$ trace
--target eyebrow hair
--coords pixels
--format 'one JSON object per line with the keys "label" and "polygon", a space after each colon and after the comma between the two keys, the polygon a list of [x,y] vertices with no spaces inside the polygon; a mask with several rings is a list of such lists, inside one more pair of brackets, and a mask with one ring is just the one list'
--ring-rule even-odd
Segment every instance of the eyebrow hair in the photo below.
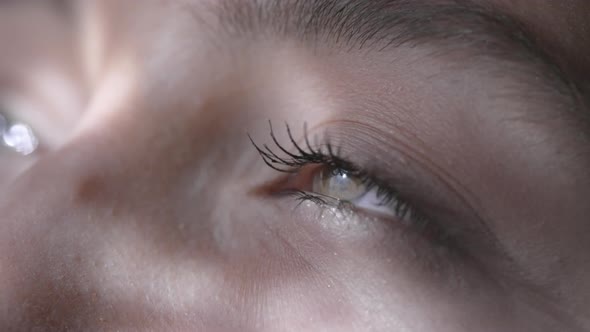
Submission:
{"label": "eyebrow hair", "polygon": [[219,2],[222,26],[232,34],[245,35],[252,39],[270,37],[295,38],[314,45],[322,45],[349,51],[364,50],[383,52],[391,48],[433,46],[438,47],[439,53],[462,51],[475,58],[492,59],[519,66],[514,68],[536,81],[540,76],[545,84],[548,95],[565,97],[568,109],[577,108],[581,97],[576,85],[518,21],[489,7],[485,7],[470,0],[447,0],[443,1],[413,0],[265,0],[237,1],[227,0]]}

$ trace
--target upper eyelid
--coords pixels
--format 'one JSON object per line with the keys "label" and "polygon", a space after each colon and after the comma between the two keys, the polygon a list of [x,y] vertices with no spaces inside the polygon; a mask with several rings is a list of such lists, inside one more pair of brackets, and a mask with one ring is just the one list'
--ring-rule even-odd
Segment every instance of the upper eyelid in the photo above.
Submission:
{"label": "upper eyelid", "polygon": [[[291,172],[292,170],[281,169],[273,164],[281,164],[287,166],[294,167],[301,166],[307,163],[328,163],[333,157],[328,156],[328,157],[317,148],[313,148],[310,143],[307,131],[307,125],[304,125],[305,143],[308,151],[305,151],[296,141],[288,124],[285,124],[290,143],[298,151],[299,155],[297,155],[285,148],[278,140],[275,134],[274,128],[271,121],[269,121],[270,136],[275,146],[281,150],[286,156],[280,156],[276,153],[266,144],[258,145],[250,135],[248,135],[249,139],[264,161],[269,167],[281,172]],[[331,147],[329,152],[332,153]]]}

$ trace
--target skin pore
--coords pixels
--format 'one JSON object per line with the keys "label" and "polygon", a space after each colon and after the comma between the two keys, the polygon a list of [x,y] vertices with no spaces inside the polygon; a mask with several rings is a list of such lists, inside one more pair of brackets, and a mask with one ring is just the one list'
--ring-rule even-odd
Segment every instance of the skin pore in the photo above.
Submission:
{"label": "skin pore", "polygon": [[[41,145],[34,154],[23,156],[0,144],[0,329],[4,331],[37,330],[298,331],[590,331],[590,203],[590,132],[588,121],[590,6],[586,1],[486,1],[152,0],[138,1],[13,1],[0,4],[0,43],[10,46],[0,53],[0,115],[33,127]],[[320,174],[357,179],[356,185],[376,188],[376,199],[390,198],[376,205],[364,200],[325,198],[314,180]]]}

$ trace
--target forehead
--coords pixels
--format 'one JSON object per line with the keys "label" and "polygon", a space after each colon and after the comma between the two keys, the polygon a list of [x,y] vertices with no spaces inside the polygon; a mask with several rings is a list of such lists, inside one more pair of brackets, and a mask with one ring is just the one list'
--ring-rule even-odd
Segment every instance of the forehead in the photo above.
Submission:
{"label": "forehead", "polygon": [[567,73],[587,87],[590,83],[590,59],[586,56],[590,51],[590,1],[580,0],[553,1],[547,0],[477,0],[477,2],[485,5],[489,4],[501,11],[508,13],[520,22],[534,37],[537,41],[555,60]]}
{"label": "forehead", "polygon": [[[155,7],[174,5],[189,11],[196,17],[209,22],[210,26],[220,25],[224,29],[239,34],[263,35],[268,34],[297,35],[302,38],[329,37],[328,41],[354,41],[356,45],[378,40],[382,42],[406,40],[415,41],[417,35],[429,37],[433,34],[448,35],[462,33],[471,29],[508,34],[508,38],[525,39],[548,55],[567,75],[587,85],[590,72],[590,62],[585,55],[590,51],[590,2],[582,0],[553,1],[543,0],[399,0],[273,0],[251,1],[221,0],[178,0],[174,1],[156,1],[152,3]],[[433,17],[439,18],[434,24],[430,24]],[[146,2],[142,2],[139,6],[151,6]],[[122,2],[115,2],[115,6],[121,6]],[[407,29],[398,29],[401,25]]]}
{"label": "forehead", "polygon": [[544,0],[518,1],[496,0],[436,0],[374,0],[370,1],[348,0],[270,0],[251,2],[229,0],[201,2],[188,0],[181,2],[188,8],[193,8],[197,17],[211,15],[217,18],[217,24],[235,34],[252,38],[265,38],[272,36],[283,38],[296,38],[313,43],[351,50],[356,49],[370,48],[374,51],[382,51],[391,46],[426,44],[434,44],[466,48],[469,43],[473,52],[479,52],[487,56],[508,57],[518,61],[543,63],[546,67],[538,70],[541,75],[555,71],[550,80],[561,80],[568,85],[577,86],[581,90],[590,85],[590,60],[584,55],[590,52],[590,33],[587,17],[590,12],[590,2],[578,0],[556,2]]}
{"label": "forehead", "polygon": [[[548,68],[539,70],[542,76],[557,68],[567,85],[572,82],[581,87],[590,86],[590,60],[585,56],[590,50],[587,14],[590,10],[590,2],[580,0],[556,1],[540,0],[470,0],[466,1],[448,0],[374,0],[370,1],[352,0],[272,0],[250,1],[226,0],[177,0],[117,1],[111,0],[91,1],[58,1],[44,2],[44,6],[51,5],[67,19],[79,7],[89,17],[101,18],[85,20],[92,29],[92,22],[102,21],[102,28],[107,30],[108,39],[121,42],[149,39],[149,35],[176,30],[169,34],[170,49],[178,49],[187,39],[192,44],[205,43],[226,46],[235,44],[227,39],[228,35],[237,36],[249,44],[252,38],[287,40],[293,37],[314,44],[349,49],[372,47],[380,52],[385,46],[437,42],[455,48],[457,43],[462,47],[469,43],[473,44],[471,51],[490,54],[490,49],[481,46],[478,42],[496,42],[492,51],[503,57],[525,56],[525,62],[530,62],[528,56],[542,54],[541,61],[550,63]],[[140,28],[136,22],[144,19],[150,23]],[[126,34],[132,34],[128,40],[123,41]],[[40,4],[35,1],[17,3]]]}

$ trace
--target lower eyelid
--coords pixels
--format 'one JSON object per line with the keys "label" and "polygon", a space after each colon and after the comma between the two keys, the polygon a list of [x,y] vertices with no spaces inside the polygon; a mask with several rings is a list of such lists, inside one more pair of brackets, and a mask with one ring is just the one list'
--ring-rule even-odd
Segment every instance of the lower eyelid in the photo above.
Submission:
{"label": "lower eyelid", "polygon": [[[362,232],[378,233],[385,234],[400,233],[416,239],[423,245],[428,242],[428,250],[433,250],[434,246],[449,249],[454,246],[451,239],[447,239],[445,230],[441,229],[439,225],[429,220],[413,214],[412,210],[400,214],[389,204],[382,205],[383,211],[374,207],[368,208],[364,207],[357,202],[342,201],[331,197],[302,192],[291,192],[291,196],[297,198],[296,210],[303,206],[308,210],[316,210],[315,222],[324,227],[330,224],[325,223],[330,221],[332,226],[327,228],[334,230],[341,228],[351,232],[360,231],[359,236],[364,236]],[[376,204],[383,201],[375,196]]]}
{"label": "lower eyelid", "polygon": [[[316,220],[322,224],[325,222],[330,221],[339,227],[345,227],[347,231],[358,230],[366,230],[372,228],[376,225],[380,227],[391,223],[390,219],[395,219],[390,209],[386,215],[378,211],[366,209],[353,202],[341,200],[330,196],[319,195],[314,193],[299,191],[292,191],[288,193],[297,203],[294,210],[299,213],[301,208],[306,211],[315,213]],[[408,225],[402,225],[406,229]]]}
{"label": "lower eyelid", "polygon": [[[333,204],[327,203],[318,203],[311,200],[307,200],[300,202],[294,199],[281,200],[281,205],[285,204],[287,213],[298,222],[297,226],[302,228],[316,237],[326,245],[348,251],[363,250],[369,248],[386,253],[395,259],[405,261],[409,264],[421,266],[440,265],[450,260],[441,261],[442,257],[438,257],[442,252],[446,256],[452,255],[452,250],[444,246],[440,246],[421,234],[414,228],[407,225],[402,222],[360,211],[353,207],[349,203],[343,202]],[[435,249],[436,246],[445,250]]]}
{"label": "lower eyelid", "polygon": [[350,203],[342,201],[329,197],[318,196],[314,194],[298,193],[293,193],[297,199],[291,200],[296,203],[291,212],[303,217],[303,219],[310,223],[310,227],[319,227],[333,234],[338,234],[339,237],[354,238],[360,238],[368,235],[376,224],[377,218],[368,216],[358,213]]}

